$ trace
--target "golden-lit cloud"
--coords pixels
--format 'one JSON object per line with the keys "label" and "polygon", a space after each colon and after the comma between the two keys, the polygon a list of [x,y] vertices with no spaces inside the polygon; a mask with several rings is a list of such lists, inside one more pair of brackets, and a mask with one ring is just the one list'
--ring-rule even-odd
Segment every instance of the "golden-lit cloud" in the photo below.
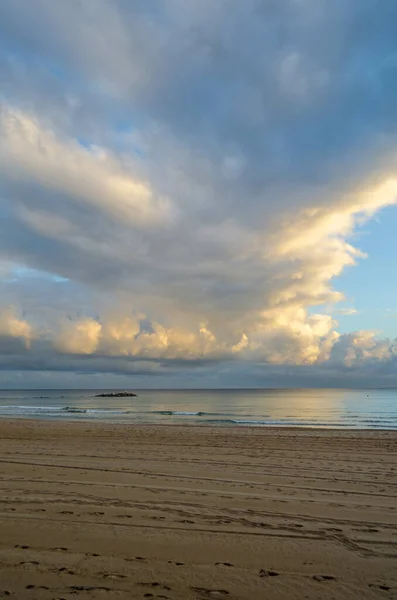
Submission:
{"label": "golden-lit cloud", "polygon": [[27,348],[30,346],[30,343],[33,336],[33,328],[27,321],[20,318],[15,307],[7,307],[1,308],[0,306],[0,336],[11,337],[9,338],[20,339]]}
{"label": "golden-lit cloud", "polygon": [[61,352],[72,354],[92,354],[97,350],[101,332],[101,325],[93,319],[87,318],[75,322],[67,321],[61,324],[60,333],[54,338],[54,347]]}

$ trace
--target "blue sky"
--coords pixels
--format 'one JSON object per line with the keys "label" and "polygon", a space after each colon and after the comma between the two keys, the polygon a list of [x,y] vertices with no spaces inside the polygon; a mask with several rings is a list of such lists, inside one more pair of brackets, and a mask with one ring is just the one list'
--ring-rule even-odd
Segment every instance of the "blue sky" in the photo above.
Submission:
{"label": "blue sky", "polygon": [[288,0],[279,3],[251,0],[172,0],[147,3],[106,0],[55,2],[48,0],[2,0],[0,8],[0,387],[28,387],[91,386],[174,387],[330,386],[397,385],[396,355],[397,317],[395,272],[397,208],[396,99],[397,95],[396,1]]}
{"label": "blue sky", "polygon": [[397,226],[397,210],[392,207],[381,212],[377,219],[366,224],[358,238],[358,246],[368,256],[356,266],[343,273],[335,283],[351,301],[347,304],[355,307],[359,313],[348,317],[340,317],[340,330],[346,332],[354,327],[360,329],[375,329],[392,338],[397,337],[397,284],[393,264],[393,257],[397,256],[397,239],[395,234]]}

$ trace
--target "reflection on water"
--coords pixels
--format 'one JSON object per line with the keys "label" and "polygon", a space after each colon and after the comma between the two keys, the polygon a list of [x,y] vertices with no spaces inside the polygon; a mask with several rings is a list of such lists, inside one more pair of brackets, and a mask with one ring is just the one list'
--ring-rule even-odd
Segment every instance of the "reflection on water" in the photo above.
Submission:
{"label": "reflection on water", "polygon": [[300,427],[367,428],[397,429],[397,390],[274,389],[264,390],[183,390],[139,391],[136,398],[98,398],[94,396],[102,390],[68,390],[0,391],[0,417],[13,417],[104,420],[114,422],[161,423],[182,423],[215,425],[296,426]]}
{"label": "reflection on water", "polygon": [[94,395],[102,390],[66,390],[0,391],[0,416],[54,419],[88,419],[114,422],[147,423],[182,423],[210,425],[232,425],[277,426],[397,429],[397,390],[361,390],[307,389],[277,390],[150,390],[138,391],[137,398],[98,398]]}

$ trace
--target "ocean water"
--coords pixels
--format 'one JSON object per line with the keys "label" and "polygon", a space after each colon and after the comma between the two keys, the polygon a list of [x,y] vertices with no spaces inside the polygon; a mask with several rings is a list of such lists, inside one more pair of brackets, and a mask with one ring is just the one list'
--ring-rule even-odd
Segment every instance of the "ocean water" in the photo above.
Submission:
{"label": "ocean water", "polygon": [[22,418],[68,420],[84,420],[129,423],[224,425],[228,426],[255,426],[259,427],[280,426],[368,429],[386,429],[397,430],[397,389],[365,390],[307,389],[269,389],[251,390],[136,390],[137,397],[119,398],[101,398],[94,396],[104,390],[8,390],[0,391],[0,418]]}

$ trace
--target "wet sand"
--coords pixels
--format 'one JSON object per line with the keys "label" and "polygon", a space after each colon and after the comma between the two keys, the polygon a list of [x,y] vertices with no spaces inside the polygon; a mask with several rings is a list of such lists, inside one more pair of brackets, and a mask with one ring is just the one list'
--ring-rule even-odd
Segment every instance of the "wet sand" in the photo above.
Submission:
{"label": "wet sand", "polygon": [[0,425],[0,597],[42,600],[151,598],[156,599],[336,599],[397,598],[397,432],[316,431],[312,430],[111,425],[76,422],[13,421],[3,420]]}

